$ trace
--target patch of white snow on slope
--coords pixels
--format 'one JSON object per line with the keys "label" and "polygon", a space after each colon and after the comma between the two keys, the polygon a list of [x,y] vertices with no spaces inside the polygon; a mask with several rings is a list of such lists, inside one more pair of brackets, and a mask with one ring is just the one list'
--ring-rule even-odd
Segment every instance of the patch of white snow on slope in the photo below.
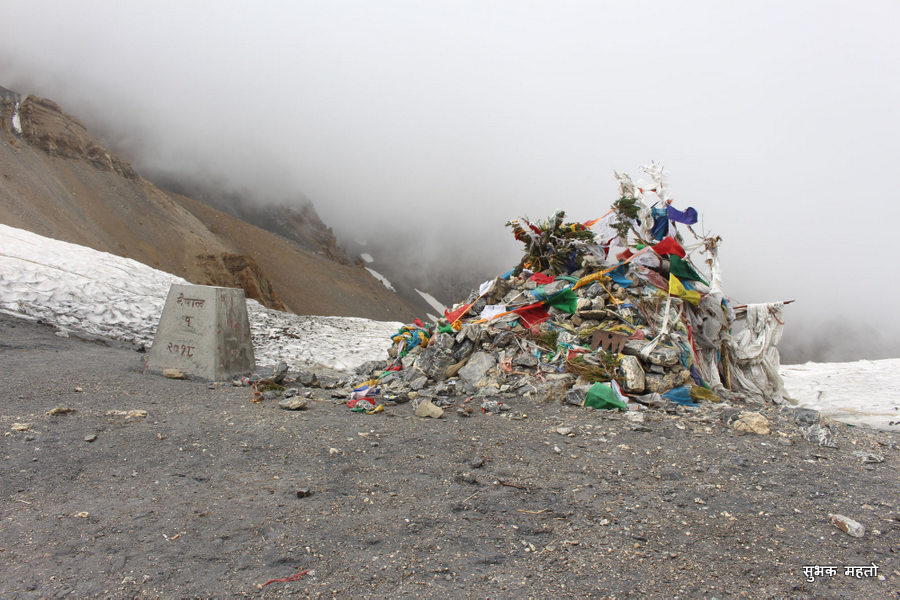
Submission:
{"label": "patch of white snow on slope", "polygon": [[900,358],[872,361],[864,360],[845,363],[808,363],[797,365],[782,365],[780,373],[790,398],[798,401],[799,405],[817,410],[823,414],[839,421],[854,424],[862,424],[886,430],[900,431]]}
{"label": "patch of white snow on slope", "polygon": [[[183,279],[129,259],[37,235],[27,231],[0,224],[0,309],[15,315],[41,319],[57,326],[149,347],[152,342],[171,283],[189,283]],[[344,317],[299,316],[267,309],[254,300],[247,300],[247,306],[255,355],[258,367],[270,366],[280,359],[292,366],[310,363],[346,370],[370,360],[386,359],[391,337],[402,324]]]}
{"label": "patch of white snow on slope", "polygon": [[365,267],[367,271],[368,271],[377,279],[388,289],[392,291],[396,292],[395,288],[388,279],[376,271],[368,267]]}
{"label": "patch of white snow on slope", "polygon": [[12,118],[11,120],[12,126],[16,133],[20,135],[22,134],[21,119],[18,111],[20,102],[16,102],[14,106]]}
{"label": "patch of white snow on slope", "polygon": [[414,288],[417,293],[433,308],[440,314],[444,314],[447,309],[443,304],[430,294],[422,291],[416,288]]}

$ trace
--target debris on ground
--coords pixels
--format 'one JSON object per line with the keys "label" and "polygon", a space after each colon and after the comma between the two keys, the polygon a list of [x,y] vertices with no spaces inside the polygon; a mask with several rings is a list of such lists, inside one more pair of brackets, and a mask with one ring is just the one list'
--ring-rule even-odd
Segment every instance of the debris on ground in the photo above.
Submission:
{"label": "debris on ground", "polygon": [[162,374],[164,377],[172,379],[186,379],[184,372],[180,369],[172,368],[166,368],[168,369],[163,369]]}
{"label": "debris on ground", "polygon": [[307,399],[306,399],[293,396],[279,401],[279,407],[286,410],[303,410],[307,408],[308,403]]}
{"label": "debris on ground", "polygon": [[148,414],[147,410],[137,409],[131,410],[110,410],[105,413],[106,417],[121,418],[126,421],[136,419],[145,418]]}
{"label": "debris on ground", "polygon": [[855,520],[840,514],[828,514],[829,522],[842,531],[853,537],[863,537],[866,530],[864,526]]}

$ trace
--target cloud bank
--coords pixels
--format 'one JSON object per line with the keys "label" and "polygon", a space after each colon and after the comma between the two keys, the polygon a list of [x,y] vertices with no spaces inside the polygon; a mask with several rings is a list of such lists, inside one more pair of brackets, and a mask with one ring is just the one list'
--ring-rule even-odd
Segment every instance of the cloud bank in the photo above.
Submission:
{"label": "cloud bank", "polygon": [[[707,230],[721,234],[726,290],[741,301],[798,300],[788,311],[798,348],[815,334],[842,359],[899,355],[900,328],[891,317],[898,291],[889,229],[881,223],[892,207],[891,173],[900,150],[900,60],[891,24],[900,19],[900,4],[884,1],[854,6],[836,2],[755,3],[735,6],[718,3],[456,2],[439,5],[395,1],[275,2],[34,2],[6,4],[0,31],[0,85],[53,98],[143,171],[210,175],[272,199],[308,197],[342,240],[362,240],[392,248],[391,260],[409,259],[411,269],[503,270],[518,260],[519,248],[502,224],[515,216],[547,217],[560,207],[580,221],[599,216],[615,198],[614,169],[636,174],[651,159],[666,165],[676,203],[699,209]],[[835,324],[862,335],[856,347]]]}

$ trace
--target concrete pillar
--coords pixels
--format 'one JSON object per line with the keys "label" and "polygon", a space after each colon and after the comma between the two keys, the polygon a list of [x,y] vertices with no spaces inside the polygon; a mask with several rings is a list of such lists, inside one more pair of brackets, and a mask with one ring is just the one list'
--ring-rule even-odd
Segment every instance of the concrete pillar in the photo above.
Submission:
{"label": "concrete pillar", "polygon": [[211,380],[226,380],[237,374],[246,374],[253,371],[255,364],[244,293],[242,289],[177,284],[173,284],[170,288],[148,359],[148,368],[157,371],[171,368],[180,370],[187,375],[194,375]]}

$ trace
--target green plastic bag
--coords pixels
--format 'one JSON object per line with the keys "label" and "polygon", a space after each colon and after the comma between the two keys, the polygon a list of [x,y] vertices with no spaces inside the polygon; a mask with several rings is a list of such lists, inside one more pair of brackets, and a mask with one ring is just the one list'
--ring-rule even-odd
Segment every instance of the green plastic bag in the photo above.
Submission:
{"label": "green plastic bag", "polygon": [[614,409],[627,410],[627,406],[612,387],[606,383],[597,382],[587,392],[584,406],[599,409]]}

